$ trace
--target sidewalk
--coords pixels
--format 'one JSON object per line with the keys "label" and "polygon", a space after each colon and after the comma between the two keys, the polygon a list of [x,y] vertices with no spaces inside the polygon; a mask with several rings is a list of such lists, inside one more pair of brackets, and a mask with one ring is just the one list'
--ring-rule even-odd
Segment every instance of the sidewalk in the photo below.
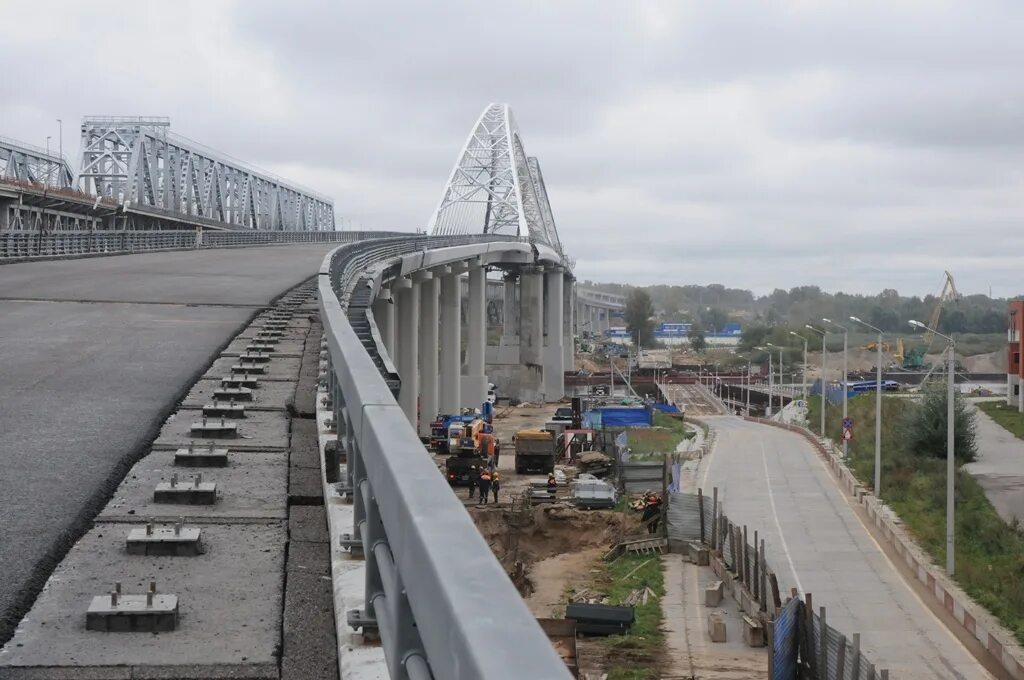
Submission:
{"label": "sidewalk", "polygon": [[976,462],[965,465],[964,470],[973,476],[979,483],[998,514],[1009,523],[1016,518],[1024,523],[1024,441],[1017,438],[979,409],[975,409],[977,434],[978,458]]}

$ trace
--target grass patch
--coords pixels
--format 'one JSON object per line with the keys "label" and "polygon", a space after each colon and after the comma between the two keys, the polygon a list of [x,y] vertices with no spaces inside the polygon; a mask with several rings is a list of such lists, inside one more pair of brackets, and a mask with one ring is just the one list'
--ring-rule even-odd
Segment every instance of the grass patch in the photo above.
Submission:
{"label": "grass patch", "polygon": [[[1009,525],[997,514],[976,480],[965,472],[957,471],[955,495],[955,580],[974,600],[989,610],[1020,642],[1024,642],[1024,541],[1019,527]],[[907,449],[901,422],[915,403],[906,399],[884,396],[882,402],[881,497],[897,513],[912,536],[940,567],[945,564],[945,514],[946,460],[915,454]],[[874,486],[874,394],[853,397],[848,403],[849,415],[855,419],[855,439],[851,442],[849,467],[864,485]],[[830,408],[827,433],[838,441],[840,426],[839,409]],[[818,399],[811,402],[810,423],[819,422]],[[1023,439],[1024,418],[1013,418],[1020,430],[1006,428]],[[1004,411],[1001,415],[1010,420],[1011,413]]]}
{"label": "grass patch", "polygon": [[1016,407],[1007,406],[1005,402],[1001,401],[986,401],[976,403],[977,407],[989,416],[997,423],[1015,436],[1020,439],[1024,439],[1024,414],[1020,413]]}
{"label": "grass patch", "polygon": [[693,437],[694,433],[687,429],[682,421],[660,412],[655,411],[653,419],[653,426],[649,428],[640,428],[632,429],[627,432],[627,446],[631,449],[634,456],[641,456],[670,453],[674,452],[678,444],[685,439]]}
{"label": "grass patch", "polygon": [[602,641],[610,650],[609,658],[613,658],[616,664],[608,669],[608,680],[655,680],[661,677],[660,667],[664,652],[665,639],[661,628],[662,624],[661,599],[664,595],[664,580],[660,557],[625,555],[607,566],[605,589],[610,603],[619,604],[634,590],[649,588],[656,594],[645,603],[635,607],[635,623],[628,634],[609,636]]}

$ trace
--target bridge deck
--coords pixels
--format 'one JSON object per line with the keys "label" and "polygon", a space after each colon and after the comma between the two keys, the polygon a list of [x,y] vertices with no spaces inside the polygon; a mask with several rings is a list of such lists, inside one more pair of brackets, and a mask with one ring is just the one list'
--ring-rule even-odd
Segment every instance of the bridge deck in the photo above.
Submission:
{"label": "bridge deck", "polygon": [[314,274],[332,243],[281,247],[179,252],[5,265],[0,268],[0,456],[4,467],[0,479],[0,545],[0,641],[6,640],[31,599],[26,594],[40,587],[56,561],[99,508],[129,466],[142,452],[183,392],[260,306]]}
{"label": "bridge deck", "polygon": [[825,465],[802,436],[730,417],[709,418],[718,431],[717,445],[698,473],[698,482],[706,491],[717,486],[727,515],[735,522],[745,523],[767,541],[768,560],[778,574],[781,588],[797,587],[814,595],[814,606],[826,606],[829,624],[847,634],[861,632],[862,648],[878,668],[889,668],[893,677],[931,679],[987,678],[992,677],[913,591],[862,524],[829,475]]}

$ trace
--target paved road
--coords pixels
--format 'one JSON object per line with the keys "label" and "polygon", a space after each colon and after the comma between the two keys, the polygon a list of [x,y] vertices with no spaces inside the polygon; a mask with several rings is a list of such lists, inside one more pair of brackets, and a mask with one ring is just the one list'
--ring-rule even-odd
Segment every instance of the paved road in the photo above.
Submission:
{"label": "paved road", "polygon": [[156,433],[156,429],[196,377],[208,366],[217,352],[262,305],[316,273],[329,244],[165,253],[0,265],[0,510],[0,642],[4,641],[55,564]]}
{"label": "paved road", "polygon": [[847,634],[862,633],[862,647],[879,668],[888,668],[895,678],[943,678],[972,680],[991,677],[916,595],[872,538],[832,480],[823,462],[803,438],[788,432],[730,417],[707,418],[718,430],[717,446],[698,472],[698,481],[706,491],[716,486],[730,520],[748,525],[752,542],[755,528],[767,542],[768,559],[785,590],[795,586],[805,593],[813,593],[815,607],[826,606],[829,624]]}
{"label": "paved road", "polygon": [[1015,518],[1024,522],[1024,440],[1019,439],[1000,425],[979,409],[976,409],[977,416],[976,420],[978,453],[977,461],[964,466],[965,470],[977,479],[995,509],[1005,521],[1010,522]]}

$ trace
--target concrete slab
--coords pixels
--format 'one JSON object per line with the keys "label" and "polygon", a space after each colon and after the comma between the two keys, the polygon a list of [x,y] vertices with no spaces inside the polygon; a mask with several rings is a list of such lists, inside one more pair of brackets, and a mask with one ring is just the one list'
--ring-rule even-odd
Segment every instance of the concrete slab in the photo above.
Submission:
{"label": "concrete slab", "polygon": [[175,449],[190,445],[228,447],[231,451],[287,450],[289,422],[286,413],[275,411],[252,411],[243,419],[227,420],[238,424],[238,437],[227,439],[207,437],[192,437],[190,433],[192,423],[201,421],[203,413],[199,410],[182,408],[167,420],[153,445],[153,449]]}
{"label": "concrete slab", "polygon": [[[296,357],[301,356],[303,349],[304,343],[297,339],[282,339],[274,344],[268,349],[262,349],[259,351],[268,351],[272,352],[273,356],[285,356]],[[248,352],[248,346],[258,341],[253,337],[241,337],[234,340],[227,346],[221,354],[223,356],[236,356]]]}
{"label": "concrete slab", "polygon": [[[305,680],[311,678],[327,680],[338,677],[337,642],[334,632],[334,617],[330,571],[330,552],[327,543],[295,542],[294,537],[289,547],[287,563],[287,588],[284,613],[281,680]],[[320,526],[320,534],[326,535],[325,524]]]}
{"label": "concrete slab", "polygon": [[[282,381],[260,380],[258,387],[252,389],[252,401],[237,401],[248,410],[285,410],[288,403],[293,400],[296,387],[296,381]],[[198,409],[213,401],[214,391],[221,388],[219,381],[205,380],[200,380],[192,388],[182,402],[182,408],[189,409]]]}
{"label": "concrete slab", "polygon": [[324,542],[328,541],[326,513],[323,506],[305,506],[299,505],[290,507],[288,522],[290,542]]}
{"label": "concrete slab", "polygon": [[[260,365],[265,366],[264,372],[258,374],[260,381],[293,381],[297,379],[300,366],[300,359],[296,357],[281,357],[272,359],[269,363]],[[237,365],[239,360],[235,357],[221,357],[216,360],[206,374],[219,380],[232,372],[232,366]]]}
{"label": "concrete slab", "polygon": [[144,522],[150,519],[161,521],[173,521],[180,517],[190,521],[201,519],[220,521],[239,519],[283,520],[288,517],[287,498],[287,468],[285,454],[278,452],[237,452],[229,455],[229,466],[222,468],[202,468],[203,480],[217,482],[218,494],[216,503],[208,506],[158,504],[153,501],[153,491],[158,483],[169,481],[172,474],[181,474],[183,468],[174,465],[174,452],[159,450],[151,453],[135,465],[102,512],[97,517],[97,522]]}
{"label": "concrete slab", "polygon": [[317,424],[315,420],[303,418],[292,418],[291,425],[290,458],[288,463],[294,468],[308,468],[321,471],[321,461],[317,431]]}
{"label": "concrete slab", "polygon": [[[178,666],[185,659],[191,664],[275,664],[280,640],[280,619],[282,612],[285,529],[279,525],[211,525],[204,527],[206,553],[187,559],[125,555],[122,530],[98,525],[78,542],[55,572],[0,657],[0,666]],[[145,592],[151,579],[157,582],[158,592],[173,592],[179,596],[179,626],[175,632],[129,636],[85,630],[85,610],[93,595],[110,591],[114,581],[120,581],[125,592]]]}
{"label": "concrete slab", "polygon": [[289,471],[288,488],[288,495],[290,503],[305,504],[319,504],[323,502],[323,489],[320,469],[291,467]]}

